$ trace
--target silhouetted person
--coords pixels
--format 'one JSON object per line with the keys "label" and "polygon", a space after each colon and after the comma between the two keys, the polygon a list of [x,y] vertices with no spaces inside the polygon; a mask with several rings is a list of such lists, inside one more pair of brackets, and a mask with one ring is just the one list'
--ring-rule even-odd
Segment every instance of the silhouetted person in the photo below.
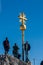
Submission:
{"label": "silhouetted person", "polygon": [[9,42],[7,37],[6,36],[6,40],[3,41],[4,51],[5,49],[5,54],[7,54],[9,50],[10,47]]}
{"label": "silhouetted person", "polygon": [[28,62],[29,61],[28,56],[28,52],[30,49],[30,44],[28,44],[28,40],[24,45],[25,54],[26,58],[26,62]]}
{"label": "silhouetted person", "polygon": [[17,45],[16,46],[16,42],[15,45],[13,47],[13,53],[14,57],[18,58],[19,60],[21,55],[18,53],[18,51],[19,49]]}
{"label": "silhouetted person", "polygon": [[41,61],[40,65],[43,65],[43,61]]}

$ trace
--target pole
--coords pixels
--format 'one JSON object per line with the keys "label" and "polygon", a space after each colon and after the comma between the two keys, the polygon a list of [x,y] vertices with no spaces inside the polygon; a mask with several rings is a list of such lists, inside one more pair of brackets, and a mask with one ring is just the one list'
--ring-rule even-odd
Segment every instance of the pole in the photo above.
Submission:
{"label": "pole", "polygon": [[34,65],[35,65],[35,58],[32,60],[34,61]]}
{"label": "pole", "polygon": [[22,59],[24,62],[24,31],[22,29]]}

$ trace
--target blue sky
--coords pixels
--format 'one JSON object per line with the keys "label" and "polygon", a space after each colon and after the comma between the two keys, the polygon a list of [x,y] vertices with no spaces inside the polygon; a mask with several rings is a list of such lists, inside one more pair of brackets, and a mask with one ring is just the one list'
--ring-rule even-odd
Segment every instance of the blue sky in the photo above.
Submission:
{"label": "blue sky", "polygon": [[38,65],[40,65],[40,63],[43,58],[43,0],[0,0],[0,54],[3,54],[4,52],[3,46],[2,43],[3,45],[3,40],[5,40],[6,36],[8,37],[10,44],[10,49],[9,54],[13,55],[12,54],[12,47],[14,44],[16,42],[20,49],[20,54],[21,52],[22,46],[21,48],[22,44],[22,39],[20,38],[22,38],[20,29],[20,25],[21,23],[19,21],[18,17],[19,13],[24,12],[25,13],[28,20],[26,22],[27,29],[25,31],[25,36],[24,40],[26,43],[26,40],[29,41],[30,45],[31,45],[31,49],[29,53],[29,57],[32,63],[34,62],[33,59],[35,58],[35,63]]}

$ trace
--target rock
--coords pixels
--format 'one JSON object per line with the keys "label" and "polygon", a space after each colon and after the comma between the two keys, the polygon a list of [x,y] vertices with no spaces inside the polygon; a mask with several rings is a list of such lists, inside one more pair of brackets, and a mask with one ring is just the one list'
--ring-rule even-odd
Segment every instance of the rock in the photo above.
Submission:
{"label": "rock", "polygon": [[0,65],[31,65],[31,62],[26,63],[26,62],[20,60],[12,56],[8,55],[4,56],[6,55],[0,55]]}

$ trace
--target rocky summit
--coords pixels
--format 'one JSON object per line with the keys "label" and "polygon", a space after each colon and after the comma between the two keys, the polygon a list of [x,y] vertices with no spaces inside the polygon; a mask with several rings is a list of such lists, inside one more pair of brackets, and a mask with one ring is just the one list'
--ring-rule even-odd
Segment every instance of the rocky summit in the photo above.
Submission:
{"label": "rocky summit", "polygon": [[30,61],[27,63],[16,58],[12,56],[8,55],[0,55],[0,65],[31,65],[31,62]]}

